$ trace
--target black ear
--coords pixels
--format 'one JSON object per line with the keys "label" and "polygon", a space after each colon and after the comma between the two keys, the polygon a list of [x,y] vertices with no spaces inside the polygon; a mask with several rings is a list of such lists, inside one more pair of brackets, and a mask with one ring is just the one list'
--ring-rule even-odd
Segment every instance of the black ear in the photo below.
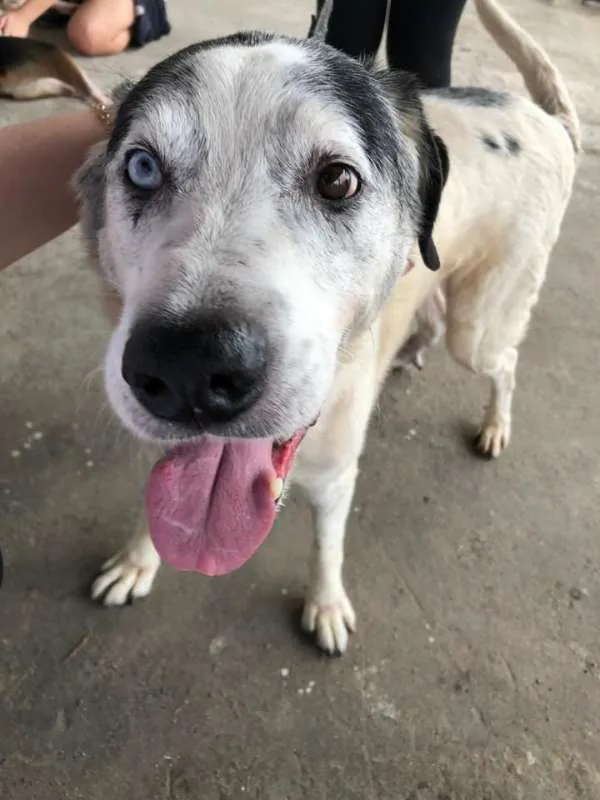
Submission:
{"label": "black ear", "polygon": [[421,216],[418,242],[421,255],[426,266],[433,271],[439,269],[440,263],[438,254],[433,239],[433,230],[441,199],[443,189],[447,179],[449,170],[449,158],[447,149],[442,139],[427,127],[421,149],[421,173],[419,191],[421,202]]}

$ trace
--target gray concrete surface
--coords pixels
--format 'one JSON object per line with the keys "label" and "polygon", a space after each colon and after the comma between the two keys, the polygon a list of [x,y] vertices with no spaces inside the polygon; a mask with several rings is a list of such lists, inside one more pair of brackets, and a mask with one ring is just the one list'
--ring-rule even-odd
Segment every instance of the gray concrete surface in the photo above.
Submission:
{"label": "gray concrete surface", "polygon": [[[292,502],[266,545],[246,567],[230,577],[211,580],[164,570],[150,599],[124,610],[104,611],[86,599],[86,587],[99,562],[130,534],[144,473],[134,447],[110,416],[96,375],[108,331],[96,304],[95,285],[75,234],[69,234],[0,276],[0,535],[7,562],[5,585],[0,592],[0,796],[5,800],[300,800],[483,800],[600,798],[600,592],[598,371],[600,262],[600,114],[594,92],[600,78],[600,19],[570,0],[550,5],[530,0],[507,0],[507,4],[554,55],[580,107],[588,147],[564,230],[522,357],[512,447],[498,463],[481,462],[466,447],[486,394],[483,385],[436,352],[422,375],[391,377],[372,426],[348,537],[347,583],[359,615],[359,629],[345,658],[329,661],[297,635],[297,614],[304,583],[309,524],[302,502]],[[311,5],[306,1],[172,0],[173,36],[144,50],[86,65],[104,86],[195,39],[253,26],[302,35]],[[456,52],[455,81],[519,87],[519,80],[467,10]],[[73,103],[0,104],[1,121],[30,118]]]}

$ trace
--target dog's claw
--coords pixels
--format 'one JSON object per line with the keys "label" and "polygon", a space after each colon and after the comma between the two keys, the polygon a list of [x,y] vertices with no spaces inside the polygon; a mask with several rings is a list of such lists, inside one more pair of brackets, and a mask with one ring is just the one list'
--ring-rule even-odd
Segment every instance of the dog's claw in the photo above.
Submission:
{"label": "dog's claw", "polygon": [[134,551],[126,548],[110,559],[102,566],[102,570],[93,583],[91,591],[91,599],[98,600],[105,606],[121,606],[134,599],[138,599],[146,596],[150,593],[160,562],[157,554],[150,558],[148,552],[144,552],[144,558]]}
{"label": "dog's claw", "polygon": [[510,427],[500,422],[483,426],[475,441],[475,447],[481,454],[493,458],[497,458],[509,444],[510,438]]}
{"label": "dog's claw", "polygon": [[316,642],[319,648],[330,655],[343,654],[347,649],[349,638],[349,632],[354,633],[356,629],[356,616],[353,608],[344,590],[333,602],[324,603],[312,598],[306,600],[302,620],[302,626],[305,631],[315,635]]}

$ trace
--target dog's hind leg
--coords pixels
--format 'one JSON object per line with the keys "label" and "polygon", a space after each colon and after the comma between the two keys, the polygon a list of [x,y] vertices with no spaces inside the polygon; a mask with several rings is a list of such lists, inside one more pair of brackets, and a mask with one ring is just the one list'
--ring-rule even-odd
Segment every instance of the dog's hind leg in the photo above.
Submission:
{"label": "dog's hind leg", "polygon": [[518,358],[518,348],[526,335],[532,311],[537,301],[546,271],[548,257],[545,251],[518,265],[508,263],[461,275],[460,271],[449,279],[447,284],[446,345],[456,361],[471,371],[489,377],[491,388],[489,400],[475,444],[477,449],[485,455],[497,458],[510,442],[512,422],[512,403],[516,382],[516,370]]}
{"label": "dog's hind leg", "polygon": [[511,434],[512,418],[512,402],[516,381],[516,368],[518,357],[517,348],[507,347],[498,357],[494,367],[489,367],[485,372],[491,382],[491,390],[489,402],[486,409],[481,427],[474,445],[481,454],[496,458],[508,446]]}
{"label": "dog's hind leg", "polygon": [[140,519],[136,532],[126,546],[103,565],[100,573],[93,583],[91,591],[91,597],[106,606],[121,606],[132,600],[144,597],[150,593],[156,575],[160,565],[160,558],[150,538],[145,519]]}
{"label": "dog's hind leg", "polygon": [[442,337],[445,331],[445,325],[446,303],[444,293],[441,288],[437,288],[426,299],[415,315],[416,328],[399,350],[393,363],[393,369],[402,369],[412,364],[420,370],[424,365],[424,352],[430,347],[434,346]]}

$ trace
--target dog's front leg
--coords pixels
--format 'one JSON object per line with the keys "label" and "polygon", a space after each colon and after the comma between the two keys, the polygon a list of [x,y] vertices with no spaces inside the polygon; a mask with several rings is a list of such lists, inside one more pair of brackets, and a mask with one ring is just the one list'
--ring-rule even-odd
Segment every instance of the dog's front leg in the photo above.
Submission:
{"label": "dog's front leg", "polygon": [[341,473],[324,481],[318,489],[314,486],[309,488],[308,497],[312,508],[315,532],[310,562],[310,583],[305,602],[302,624],[305,630],[315,634],[319,647],[330,654],[346,652],[348,641],[348,631],[355,632],[355,614],[344,588],[342,578],[343,552],[346,525],[353,497],[358,464],[354,463]]}
{"label": "dog's front leg", "polygon": [[299,452],[294,479],[303,489],[313,511],[314,537],[310,560],[310,582],[306,597],[302,623],[304,630],[315,634],[317,645],[329,654],[342,653],[347,649],[349,632],[355,631],[356,618],[353,608],[344,588],[342,577],[345,532],[354,493],[359,461],[363,448],[372,406],[378,387],[378,362],[373,346],[378,339],[379,329],[375,324],[361,339],[354,342],[351,360],[338,371],[335,395],[315,427],[310,430]]}
{"label": "dog's front leg", "polygon": [[105,606],[121,606],[134,599],[145,597],[150,592],[160,564],[160,558],[151,540],[144,515],[141,515],[135,533],[123,548],[103,565],[100,573],[93,583],[91,591],[92,598],[100,600]]}

